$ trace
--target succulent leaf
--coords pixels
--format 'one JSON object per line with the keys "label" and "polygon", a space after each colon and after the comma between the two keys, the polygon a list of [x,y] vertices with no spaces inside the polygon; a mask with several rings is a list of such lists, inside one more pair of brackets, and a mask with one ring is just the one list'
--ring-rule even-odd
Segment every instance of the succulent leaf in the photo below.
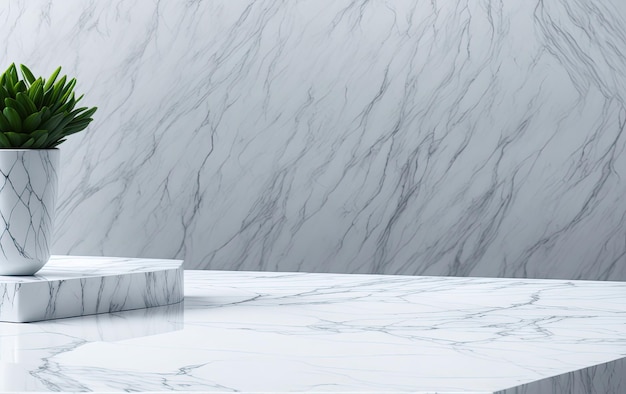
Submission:
{"label": "succulent leaf", "polygon": [[82,107],[75,109],[76,104],[82,99],[82,94],[77,99],[74,90],[76,84],[76,79],[72,78],[68,80],[67,76],[58,77],[62,67],[57,68],[47,80],[41,77],[36,78],[27,66],[20,64],[18,76],[18,70],[15,64],[11,64],[4,73],[0,73],[0,149],[7,148],[50,149],[65,141],[67,136],[85,129],[93,120],[92,115],[96,112],[97,108]]}
{"label": "succulent leaf", "polygon": [[48,120],[52,115],[52,113],[48,107],[46,106],[44,106],[40,111],[42,115],[42,121],[44,122]]}
{"label": "succulent leaf", "polygon": [[56,114],[51,117],[46,121],[41,124],[41,128],[44,129],[51,130],[57,127],[66,115],[62,114]]}
{"label": "succulent leaf", "polygon": [[5,83],[8,85],[12,86],[17,82],[17,78],[15,77],[14,76],[11,70],[13,69],[11,68],[15,66],[14,65],[13,63],[5,72]]}
{"label": "succulent leaf", "polygon": [[75,117],[75,120],[80,120],[85,119],[91,117],[91,115],[93,115],[97,109],[97,107],[94,107],[90,109],[88,109],[85,107],[81,108],[82,109],[86,110]]}
{"label": "succulent leaf", "polygon": [[25,109],[29,115],[35,112],[37,112],[37,108],[33,101],[32,101],[27,93],[17,93],[16,97],[16,101],[22,105]]}
{"label": "succulent leaf", "polygon": [[5,106],[4,101],[5,99],[10,97],[10,95],[6,89],[2,86],[0,86],[0,110],[4,108]]}
{"label": "succulent leaf", "polygon": [[12,63],[9,68],[9,70],[8,68],[9,74],[14,82],[12,83],[16,83],[19,79],[16,66],[15,67],[15,63]]}
{"label": "succulent leaf", "polygon": [[16,99],[12,98],[6,98],[4,101],[6,107],[9,107],[17,111],[19,118],[23,119],[24,118],[29,115],[28,114],[27,109],[23,107],[21,103],[19,103]]}
{"label": "succulent leaf", "polygon": [[61,69],[61,66],[59,66],[51,75],[47,82],[45,83],[44,87],[44,91],[48,91],[50,88],[54,83]]}
{"label": "succulent leaf", "polygon": [[14,147],[21,147],[26,141],[29,138],[27,134],[18,133],[14,132],[5,132],[4,134],[9,140]]}
{"label": "succulent leaf", "polygon": [[30,136],[36,139],[38,139],[42,137],[47,137],[49,133],[48,132],[47,130],[43,130],[39,129],[37,130],[36,130],[31,133],[30,132]]}
{"label": "succulent leaf", "polygon": [[18,92],[24,92],[28,90],[24,81],[20,80],[14,85],[14,89],[17,95]]}
{"label": "succulent leaf", "polygon": [[35,141],[34,138],[30,137],[26,142],[22,144],[21,148],[28,148],[32,147]]}
{"label": "succulent leaf", "polygon": [[51,147],[55,147],[61,143],[65,141],[66,141],[66,139],[62,139],[60,140],[59,140],[52,144]]}
{"label": "succulent leaf", "polygon": [[67,111],[70,112],[73,110],[76,103],[75,96],[74,92],[72,92],[71,96],[67,103]]}
{"label": "succulent leaf", "polygon": [[45,134],[38,137],[35,137],[34,133],[32,134],[33,138],[36,138],[35,146],[40,147],[45,146],[45,142],[46,142],[48,138],[48,134],[46,131]]}
{"label": "succulent leaf", "polygon": [[70,135],[81,131],[84,129],[89,125],[87,124],[80,124],[76,125],[68,125],[66,129],[64,131],[65,135]]}
{"label": "succulent leaf", "polygon": [[30,85],[32,85],[36,79],[32,73],[25,65],[21,64],[20,67],[21,72],[24,78],[29,84]]}
{"label": "succulent leaf", "polygon": [[29,92],[29,96],[35,105],[35,106],[39,108],[42,104],[43,96],[44,96],[43,83],[41,79],[39,79],[31,86],[31,90]]}
{"label": "succulent leaf", "polygon": [[8,121],[12,131],[16,132],[20,132],[22,127],[21,122],[22,124],[21,119],[19,113],[13,108],[9,106],[5,107],[3,111],[3,115],[7,118]]}
{"label": "succulent leaf", "polygon": [[5,87],[8,92],[10,97],[14,97],[16,93],[14,86],[14,83],[12,83],[9,74],[6,74],[5,83],[2,85]]}
{"label": "succulent leaf", "polygon": [[73,119],[67,116],[64,116],[60,122],[54,127],[50,127],[48,128],[51,138],[52,136],[56,137],[60,135],[64,132],[64,129]]}
{"label": "succulent leaf", "polygon": [[4,133],[0,133],[0,147],[3,148],[11,148],[12,146],[10,142],[6,136],[5,137]]}
{"label": "succulent leaf", "polygon": [[38,127],[41,123],[41,113],[39,112],[35,112],[30,115],[25,119],[23,123],[23,127],[24,131],[29,132],[30,132],[38,128]]}
{"label": "succulent leaf", "polygon": [[0,114],[0,131],[11,131],[11,126],[7,118],[1,113]]}
{"label": "succulent leaf", "polygon": [[50,96],[48,104],[52,106],[59,98],[62,91],[65,85],[66,77],[67,76],[63,76],[54,86],[54,87],[52,91],[52,95]]}
{"label": "succulent leaf", "polygon": [[69,81],[69,82],[63,89],[61,93],[61,98],[59,101],[64,103],[69,97],[72,92],[73,88],[74,88],[76,83],[76,79],[74,78]]}

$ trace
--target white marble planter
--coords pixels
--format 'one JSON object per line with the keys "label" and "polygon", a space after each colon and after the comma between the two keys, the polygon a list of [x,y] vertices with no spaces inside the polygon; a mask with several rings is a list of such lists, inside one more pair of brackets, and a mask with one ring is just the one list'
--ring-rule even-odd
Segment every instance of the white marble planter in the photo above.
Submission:
{"label": "white marble planter", "polygon": [[54,220],[58,183],[59,149],[0,149],[0,275],[33,275],[47,263],[50,257],[50,246]]}

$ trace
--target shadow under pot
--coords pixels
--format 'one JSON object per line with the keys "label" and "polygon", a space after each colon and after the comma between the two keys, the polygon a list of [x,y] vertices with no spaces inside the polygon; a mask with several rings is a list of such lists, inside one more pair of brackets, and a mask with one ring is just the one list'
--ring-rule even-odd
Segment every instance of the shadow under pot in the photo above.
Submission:
{"label": "shadow under pot", "polygon": [[58,185],[59,149],[0,149],[0,275],[33,275],[45,265],[50,258],[50,249],[54,223]]}

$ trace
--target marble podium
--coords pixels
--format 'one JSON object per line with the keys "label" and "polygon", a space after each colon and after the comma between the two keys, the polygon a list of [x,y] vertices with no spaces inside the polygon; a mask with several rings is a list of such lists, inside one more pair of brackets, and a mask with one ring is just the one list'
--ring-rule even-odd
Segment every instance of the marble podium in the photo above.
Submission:
{"label": "marble podium", "polygon": [[447,393],[554,394],[626,393],[626,283],[583,281],[477,278],[212,271],[184,271],[185,302],[168,306],[23,324],[0,323],[0,392],[47,391],[74,392],[174,391],[195,392],[306,392]]}
{"label": "marble podium", "polygon": [[30,322],[159,306],[181,302],[183,298],[183,261],[173,260],[79,256],[52,256],[48,264],[34,276],[0,276],[0,321],[9,322]]}

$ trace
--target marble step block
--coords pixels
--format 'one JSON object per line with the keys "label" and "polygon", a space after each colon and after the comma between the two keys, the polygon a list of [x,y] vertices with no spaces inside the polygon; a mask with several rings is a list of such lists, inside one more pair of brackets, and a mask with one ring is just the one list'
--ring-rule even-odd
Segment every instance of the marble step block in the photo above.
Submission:
{"label": "marble step block", "polygon": [[179,260],[81,256],[52,256],[47,265],[34,276],[0,276],[0,322],[29,322],[104,313],[174,304],[183,301],[183,261]]}

